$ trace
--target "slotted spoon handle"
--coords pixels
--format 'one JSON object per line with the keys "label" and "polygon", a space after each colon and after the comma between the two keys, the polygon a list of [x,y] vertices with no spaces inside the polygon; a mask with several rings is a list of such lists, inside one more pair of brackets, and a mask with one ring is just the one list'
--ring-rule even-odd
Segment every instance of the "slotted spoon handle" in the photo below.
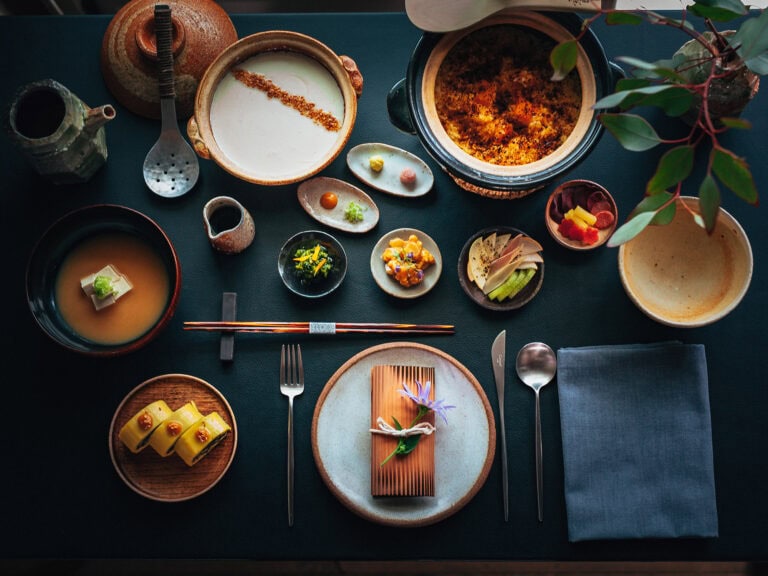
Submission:
{"label": "slotted spoon handle", "polygon": [[175,100],[175,93],[172,46],[173,30],[171,16],[171,9],[169,5],[163,4],[157,4],[154,9],[156,44],[157,50],[159,82],[159,94],[161,99],[170,99]]}

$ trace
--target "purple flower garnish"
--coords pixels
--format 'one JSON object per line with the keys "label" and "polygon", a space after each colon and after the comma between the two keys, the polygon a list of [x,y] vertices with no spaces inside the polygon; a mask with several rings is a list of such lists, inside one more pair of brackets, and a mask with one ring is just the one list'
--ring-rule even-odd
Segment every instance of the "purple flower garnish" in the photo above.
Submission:
{"label": "purple flower garnish", "polygon": [[405,382],[401,383],[403,388],[399,393],[409,398],[421,407],[427,410],[431,410],[437,413],[444,421],[447,425],[447,410],[456,406],[444,404],[444,400],[432,400],[429,398],[431,389],[431,381],[427,381],[423,386],[419,380],[415,380],[417,388],[417,393],[415,396]]}

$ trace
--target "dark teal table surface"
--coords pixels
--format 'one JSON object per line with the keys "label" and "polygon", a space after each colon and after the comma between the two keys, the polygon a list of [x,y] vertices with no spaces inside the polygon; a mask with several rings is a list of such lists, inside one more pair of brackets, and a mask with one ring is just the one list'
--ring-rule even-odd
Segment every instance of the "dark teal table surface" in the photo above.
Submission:
{"label": "dark teal table surface", "polygon": [[[671,329],[647,319],[631,302],[620,285],[615,248],[577,255],[555,245],[542,222],[547,189],[518,200],[494,200],[460,190],[426,154],[416,137],[398,131],[388,120],[385,101],[390,87],[403,77],[420,33],[403,14],[233,15],[239,37],[264,30],[285,29],[306,33],[356,60],[366,80],[350,145],[379,141],[405,148],[429,162],[436,176],[435,188],[422,199],[404,199],[370,191],[382,213],[376,230],[361,236],[338,234],[348,253],[351,270],[338,293],[319,302],[298,300],[283,287],[276,271],[277,251],[294,232],[320,226],[298,206],[295,186],[265,188],[239,181],[210,161],[201,161],[201,179],[190,195],[170,201],[153,196],[142,180],[142,160],[159,135],[159,124],[134,115],[118,104],[103,84],[98,55],[109,17],[0,17],[0,50],[5,62],[0,95],[4,107],[18,86],[42,78],[56,78],[91,106],[114,103],[118,117],[106,126],[110,160],[86,185],[59,188],[38,179],[6,137],[0,138],[4,309],[6,313],[2,380],[4,453],[0,487],[3,523],[0,558],[175,558],[324,559],[765,560],[768,525],[768,406],[766,256],[768,237],[765,208],[753,208],[726,194],[724,205],[743,225],[753,246],[755,265],[751,288],[740,306],[718,324],[691,330]],[[567,540],[557,388],[553,384],[542,392],[545,512],[542,524],[536,521],[533,438],[534,397],[516,378],[508,361],[506,418],[510,471],[510,522],[504,523],[501,506],[501,470],[497,459],[477,496],[456,514],[432,526],[404,531],[372,523],[347,510],[324,485],[311,454],[310,426],[316,400],[329,377],[352,355],[387,338],[237,336],[233,364],[219,362],[217,336],[182,331],[184,320],[217,319],[224,290],[237,292],[241,319],[406,321],[456,324],[456,335],[413,338],[449,353],[476,375],[498,415],[489,350],[496,333],[506,328],[508,357],[527,341],[542,340],[554,347],[675,340],[705,344],[708,363],[720,536],[713,539],[620,541],[571,544]],[[56,218],[75,208],[104,201],[134,207],[156,220],[176,244],[183,270],[183,290],[172,324],[149,346],[128,356],[103,361],[71,354],[50,342],[35,325],[25,301],[24,270],[33,244]],[[240,435],[235,461],[226,476],[209,493],[188,502],[163,505],[130,491],[114,471],[107,448],[108,426],[119,401],[137,384],[158,374],[182,372],[206,379],[224,393],[236,414]],[[524,230],[543,244],[547,273],[541,293],[524,308],[508,314],[491,314],[467,299],[458,282],[456,263],[464,241],[478,229],[505,224]],[[418,227],[438,241],[445,265],[435,290],[414,301],[395,300],[376,287],[367,264],[373,244],[384,233],[398,227]],[[625,152],[606,134],[590,156],[567,176],[598,180],[616,196],[622,220],[637,202],[655,162],[654,155]],[[307,392],[296,401],[296,525],[287,528],[285,502],[286,399],[278,393],[279,348],[286,341],[301,341],[307,370]],[[253,213],[257,230],[253,246],[231,258],[213,252],[202,229],[202,206],[211,196],[233,195]],[[726,136],[727,145],[750,159],[754,176],[764,194],[768,178],[768,98],[764,89],[746,111],[754,129]],[[664,31],[596,26],[609,59],[629,53],[649,60],[668,56],[679,37]],[[342,155],[322,174],[355,182]]]}

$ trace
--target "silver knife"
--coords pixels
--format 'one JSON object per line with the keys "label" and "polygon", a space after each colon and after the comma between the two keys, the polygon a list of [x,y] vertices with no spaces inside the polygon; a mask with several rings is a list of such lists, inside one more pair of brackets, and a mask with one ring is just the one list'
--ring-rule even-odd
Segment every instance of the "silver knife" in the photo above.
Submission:
{"label": "silver knife", "polygon": [[499,405],[500,432],[501,440],[501,444],[502,484],[504,515],[504,520],[508,522],[508,481],[507,458],[504,409],[505,363],[506,335],[506,331],[502,330],[497,336],[493,342],[491,355]]}

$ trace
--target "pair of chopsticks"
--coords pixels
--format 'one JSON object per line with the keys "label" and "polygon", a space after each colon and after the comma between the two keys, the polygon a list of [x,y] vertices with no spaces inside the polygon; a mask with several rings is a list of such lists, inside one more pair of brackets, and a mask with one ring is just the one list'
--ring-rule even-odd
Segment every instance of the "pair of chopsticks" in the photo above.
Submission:
{"label": "pair of chopsticks", "polygon": [[366,323],[322,322],[263,322],[241,321],[188,321],[184,323],[184,330],[225,332],[266,333],[299,334],[363,334],[368,333],[391,334],[451,334],[455,332],[453,325],[439,324]]}

